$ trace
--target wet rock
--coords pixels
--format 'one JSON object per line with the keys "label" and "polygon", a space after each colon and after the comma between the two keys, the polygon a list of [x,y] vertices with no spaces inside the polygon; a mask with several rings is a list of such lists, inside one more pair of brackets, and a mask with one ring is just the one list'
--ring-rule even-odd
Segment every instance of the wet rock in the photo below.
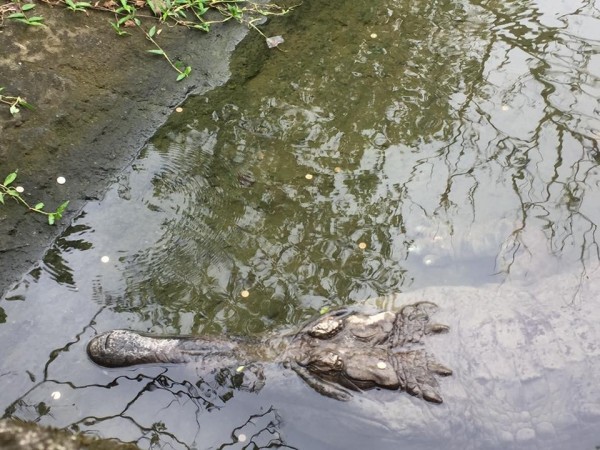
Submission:
{"label": "wet rock", "polygon": [[53,428],[43,427],[36,424],[23,422],[14,420],[0,420],[0,447],[4,450],[80,450],[84,449],[93,450],[138,450],[139,446],[129,443],[123,443],[113,440],[105,440],[79,434],[74,434],[66,431]]}

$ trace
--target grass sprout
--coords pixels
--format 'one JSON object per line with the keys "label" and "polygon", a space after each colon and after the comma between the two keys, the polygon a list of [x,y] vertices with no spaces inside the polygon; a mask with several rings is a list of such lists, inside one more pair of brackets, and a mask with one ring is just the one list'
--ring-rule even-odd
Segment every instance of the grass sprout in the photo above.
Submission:
{"label": "grass sprout", "polygon": [[41,214],[46,216],[49,224],[54,225],[56,221],[61,219],[70,201],[66,201],[57,207],[55,211],[46,211],[44,203],[40,202],[33,205],[29,204],[21,195],[17,187],[14,187],[14,183],[17,177],[17,170],[8,174],[5,178],[2,184],[0,184],[0,204],[5,205],[5,198],[10,198],[26,207],[30,211]]}

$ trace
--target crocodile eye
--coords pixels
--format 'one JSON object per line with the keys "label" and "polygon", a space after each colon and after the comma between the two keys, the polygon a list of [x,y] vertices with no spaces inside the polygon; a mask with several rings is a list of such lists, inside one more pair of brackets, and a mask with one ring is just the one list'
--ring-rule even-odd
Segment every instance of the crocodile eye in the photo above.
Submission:
{"label": "crocodile eye", "polygon": [[327,317],[320,322],[314,325],[308,332],[310,336],[322,339],[326,339],[330,338],[339,332],[342,328],[342,323],[340,320],[334,319],[331,317]]}
{"label": "crocodile eye", "polygon": [[331,365],[334,369],[339,370],[343,368],[344,364],[342,359],[339,355],[334,353],[330,353],[329,358],[331,362]]}

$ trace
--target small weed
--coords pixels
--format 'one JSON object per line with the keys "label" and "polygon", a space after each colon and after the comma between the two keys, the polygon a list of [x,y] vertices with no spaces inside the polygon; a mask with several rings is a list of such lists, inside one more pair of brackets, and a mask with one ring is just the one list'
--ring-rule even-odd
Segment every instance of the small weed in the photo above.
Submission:
{"label": "small weed", "polygon": [[24,23],[31,26],[43,26],[43,16],[30,16],[26,13],[33,10],[37,6],[32,3],[24,3],[14,2],[17,7],[18,5],[18,11],[8,15],[7,18],[8,19],[19,22]]}
{"label": "small weed", "polygon": [[81,11],[85,12],[87,8],[91,8],[92,6],[90,3],[86,2],[74,2],[71,0],[65,0],[65,3],[68,9],[75,12],[76,11]]}
{"label": "small weed", "polygon": [[182,69],[178,64],[173,62],[167,54],[159,45],[154,38],[156,35],[157,31],[155,26],[152,26],[149,31],[144,30],[139,21],[135,21],[136,24],[140,30],[144,33],[146,37],[157,48],[153,49],[147,50],[147,52],[158,55],[163,56],[171,66],[174,70],[178,72],[178,76],[176,81],[180,81],[190,75],[192,69],[189,65]]}
{"label": "small weed", "polygon": [[5,204],[5,198],[13,198],[16,202],[21,204],[31,211],[47,216],[48,223],[53,226],[57,220],[60,220],[69,203],[69,200],[64,202],[53,212],[44,211],[44,203],[38,203],[34,205],[30,205],[20,194],[16,187],[12,186],[17,177],[17,171],[7,174],[4,182],[0,186],[0,204]]}
{"label": "small weed", "polygon": [[0,102],[9,106],[9,110],[12,116],[17,116],[20,111],[20,107],[24,107],[28,109],[34,109],[32,105],[26,102],[24,98],[17,96],[18,97],[10,96],[6,96],[1,94],[4,89],[4,87],[0,87]]}
{"label": "small weed", "polygon": [[[268,16],[285,14],[295,7],[284,8],[272,3],[261,3],[248,0],[108,0],[101,2],[90,2],[71,0],[38,0],[51,5],[62,5],[72,11],[100,10],[114,14],[114,20],[109,22],[114,31],[121,36],[130,35],[128,29],[138,28],[155,47],[147,52],[163,57],[177,73],[177,82],[191,75],[192,67],[174,62],[157,42],[156,38],[160,33],[155,24],[148,29],[142,24],[141,17],[145,22],[149,20],[166,24],[173,24],[206,32],[210,31],[212,25],[226,22],[233,19],[255,30],[267,38],[257,27],[257,23]],[[35,7],[35,3],[27,3],[20,0],[0,0],[0,26],[4,18],[35,26],[43,26],[43,16],[28,16]]]}

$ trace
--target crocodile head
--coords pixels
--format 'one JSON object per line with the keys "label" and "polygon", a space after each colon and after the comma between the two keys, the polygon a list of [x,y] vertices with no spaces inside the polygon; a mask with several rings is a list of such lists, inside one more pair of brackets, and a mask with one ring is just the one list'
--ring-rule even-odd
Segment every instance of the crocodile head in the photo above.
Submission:
{"label": "crocodile head", "polygon": [[366,314],[348,310],[339,310],[323,316],[308,325],[292,340],[288,354],[291,365],[311,387],[323,394],[341,400],[347,400],[351,395],[346,389],[357,391],[375,388],[400,389],[435,403],[442,403],[435,375],[446,376],[452,374],[451,370],[439,364],[420,347],[422,337],[427,334],[445,332],[449,328],[438,324],[430,324],[429,316],[436,306],[429,303],[422,303],[407,307],[398,312],[381,312]]}

